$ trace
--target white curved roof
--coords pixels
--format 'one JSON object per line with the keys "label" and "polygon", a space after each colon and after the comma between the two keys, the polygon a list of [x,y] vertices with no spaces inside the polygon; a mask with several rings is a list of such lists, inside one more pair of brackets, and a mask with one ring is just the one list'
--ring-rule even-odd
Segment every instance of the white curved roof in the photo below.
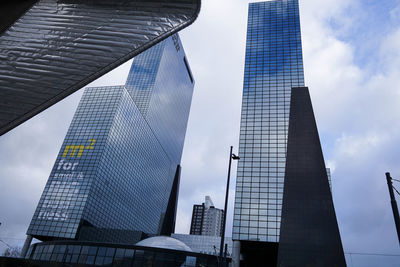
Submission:
{"label": "white curved roof", "polygon": [[174,238],[169,237],[165,236],[155,236],[157,237],[152,237],[142,240],[135,244],[135,245],[140,246],[152,247],[169,249],[185,251],[192,252],[191,248],[181,241]]}

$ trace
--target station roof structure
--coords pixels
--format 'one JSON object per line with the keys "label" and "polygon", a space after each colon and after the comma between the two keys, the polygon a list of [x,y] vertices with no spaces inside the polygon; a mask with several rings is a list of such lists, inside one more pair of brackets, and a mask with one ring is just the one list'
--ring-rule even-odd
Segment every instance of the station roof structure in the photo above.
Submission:
{"label": "station roof structure", "polygon": [[81,88],[150,47],[194,22],[200,10],[201,0],[19,0],[5,0],[0,5],[0,136]]}

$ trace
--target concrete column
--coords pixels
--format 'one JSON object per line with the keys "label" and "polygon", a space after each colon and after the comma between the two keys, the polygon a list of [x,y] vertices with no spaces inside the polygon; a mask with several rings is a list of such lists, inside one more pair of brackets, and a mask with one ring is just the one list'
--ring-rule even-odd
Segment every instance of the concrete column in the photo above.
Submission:
{"label": "concrete column", "polygon": [[233,241],[232,257],[232,261],[233,267],[240,267],[240,241]]}
{"label": "concrete column", "polygon": [[26,255],[32,241],[33,237],[31,235],[27,235],[26,239],[24,243],[23,248],[22,248],[20,257],[23,258],[25,258]]}

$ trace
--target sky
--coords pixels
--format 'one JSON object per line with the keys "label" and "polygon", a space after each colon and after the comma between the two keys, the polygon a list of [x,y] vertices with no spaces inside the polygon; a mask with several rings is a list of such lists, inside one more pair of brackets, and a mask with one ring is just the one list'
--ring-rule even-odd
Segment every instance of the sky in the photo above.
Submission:
{"label": "sky", "polygon": [[[305,84],[309,87],[326,163],[331,168],[334,204],[345,253],[367,253],[400,255],[384,172],[390,171],[393,178],[400,179],[400,86],[398,80],[400,73],[400,0],[300,0],[300,10],[305,78]],[[182,172],[178,208],[176,233],[189,233],[192,206],[203,202],[206,195],[211,196],[216,207],[223,208],[230,145],[237,152],[238,144],[243,76],[248,0],[203,0],[199,17],[194,23],[180,33],[181,39],[196,82],[182,159]],[[27,228],[82,94],[81,90],[4,135],[0,139],[0,239],[11,245],[22,245]],[[400,266],[400,256],[383,256],[347,254],[348,266]],[[90,86],[124,84],[131,62],[127,62],[94,82]],[[234,161],[230,191],[227,224],[227,235],[231,236],[236,165]],[[0,242],[0,251],[5,250],[5,245]],[[394,184],[400,190],[400,183]]]}

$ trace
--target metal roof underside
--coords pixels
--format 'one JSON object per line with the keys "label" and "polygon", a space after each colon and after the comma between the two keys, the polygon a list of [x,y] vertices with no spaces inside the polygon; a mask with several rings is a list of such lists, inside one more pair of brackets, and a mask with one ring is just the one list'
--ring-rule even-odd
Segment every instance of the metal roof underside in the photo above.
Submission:
{"label": "metal roof underside", "polygon": [[200,9],[200,0],[46,0],[35,2],[22,16],[3,21],[12,25],[0,25],[0,93],[0,136],[13,128],[74,92],[155,44],[189,25],[196,19]]}

